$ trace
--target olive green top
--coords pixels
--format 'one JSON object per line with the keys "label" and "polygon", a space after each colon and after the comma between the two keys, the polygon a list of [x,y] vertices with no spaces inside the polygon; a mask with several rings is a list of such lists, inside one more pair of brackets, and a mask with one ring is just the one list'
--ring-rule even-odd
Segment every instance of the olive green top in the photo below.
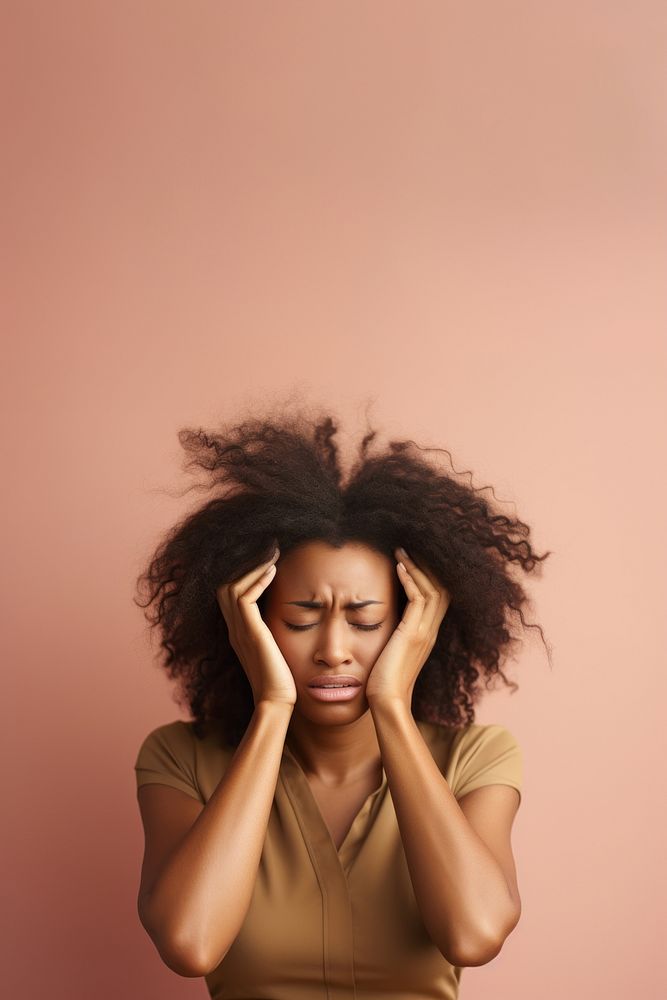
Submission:
{"label": "olive green top", "polygon": [[[301,767],[285,743],[252,899],[241,930],[222,962],[205,979],[212,1000],[388,1000],[456,999],[462,970],[446,961],[425,930],[413,890],[385,771],[380,786],[366,798],[338,851]],[[460,730],[414,720],[456,799],[483,785],[498,783],[515,787],[521,797],[522,753],[513,735],[504,726],[472,724]],[[156,727],[143,741],[135,765],[137,786],[155,782],[178,788],[205,804],[209,800],[235,751],[224,743],[220,729],[210,723],[204,740],[195,738],[191,723],[179,720]]]}

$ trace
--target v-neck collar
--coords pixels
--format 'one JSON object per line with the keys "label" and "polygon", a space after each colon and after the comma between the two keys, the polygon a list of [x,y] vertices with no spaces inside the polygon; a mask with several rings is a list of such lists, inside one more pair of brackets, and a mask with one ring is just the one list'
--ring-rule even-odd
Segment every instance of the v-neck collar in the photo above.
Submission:
{"label": "v-neck collar", "polygon": [[349,871],[388,788],[387,776],[383,765],[380,785],[368,795],[354,818],[342,843],[337,850],[328,826],[321,812],[305,773],[295,755],[285,741],[281,764],[281,775],[298,819],[306,844],[317,856],[320,865],[328,866],[331,858],[335,858],[345,873]]}

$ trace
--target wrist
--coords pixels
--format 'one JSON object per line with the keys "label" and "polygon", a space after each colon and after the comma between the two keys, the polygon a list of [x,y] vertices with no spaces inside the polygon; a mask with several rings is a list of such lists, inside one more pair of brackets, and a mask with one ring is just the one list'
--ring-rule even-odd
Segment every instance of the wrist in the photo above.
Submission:
{"label": "wrist", "polygon": [[411,701],[398,695],[385,695],[374,696],[367,699],[372,713],[403,713],[407,712],[411,715]]}
{"label": "wrist", "polygon": [[268,699],[261,699],[254,705],[254,712],[280,717],[284,716],[288,718],[291,717],[294,707],[293,703]]}

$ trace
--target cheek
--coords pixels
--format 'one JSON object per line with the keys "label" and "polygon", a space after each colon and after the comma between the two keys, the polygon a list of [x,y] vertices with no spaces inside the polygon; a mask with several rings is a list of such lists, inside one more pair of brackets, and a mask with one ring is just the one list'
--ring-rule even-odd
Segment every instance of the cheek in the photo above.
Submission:
{"label": "cheek", "polygon": [[394,630],[395,625],[392,623],[374,633],[367,633],[371,638],[366,645],[369,653],[377,657],[383,650],[390,638]]}
{"label": "cheek", "polygon": [[307,633],[291,632],[283,627],[278,626],[273,634],[276,642],[280,650],[290,669],[297,668],[298,666],[308,654],[310,647],[308,638],[306,640]]}

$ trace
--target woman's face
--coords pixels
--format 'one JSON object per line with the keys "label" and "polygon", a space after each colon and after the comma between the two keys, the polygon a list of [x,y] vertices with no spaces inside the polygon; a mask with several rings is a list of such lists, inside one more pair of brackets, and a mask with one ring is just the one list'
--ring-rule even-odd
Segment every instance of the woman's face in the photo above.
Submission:
{"label": "woman's face", "polygon": [[[321,721],[332,713],[357,716],[369,708],[364,694],[366,682],[374,664],[398,623],[398,599],[400,582],[393,561],[382,553],[360,542],[348,543],[338,549],[325,542],[312,541],[293,549],[277,561],[275,577],[265,592],[262,614],[292,672],[297,690],[297,705],[310,717]],[[361,684],[351,699],[344,701],[321,701],[314,694],[310,682],[318,676],[352,674]],[[349,604],[363,604],[355,608]]]}

